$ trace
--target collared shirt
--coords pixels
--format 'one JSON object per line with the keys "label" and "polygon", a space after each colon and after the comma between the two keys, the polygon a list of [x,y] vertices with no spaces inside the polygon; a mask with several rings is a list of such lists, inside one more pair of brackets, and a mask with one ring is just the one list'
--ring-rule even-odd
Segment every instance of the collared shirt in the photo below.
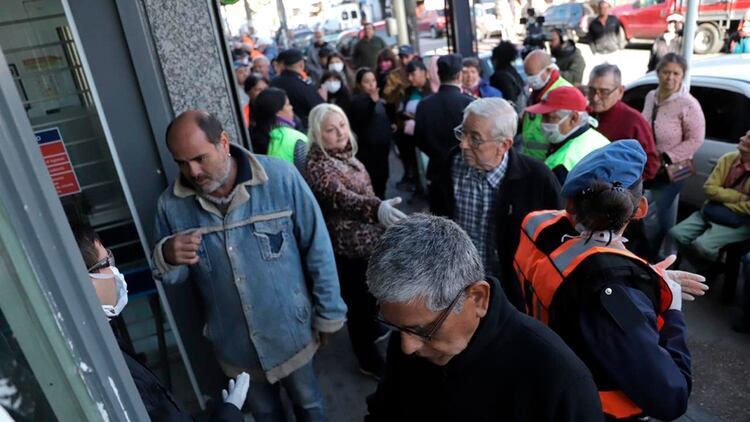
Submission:
{"label": "collared shirt", "polygon": [[743,186],[743,183],[738,183],[742,177],[746,172],[750,172],[750,162],[743,163],[740,157],[738,157],[733,164],[724,182],[724,187],[734,189],[742,193],[746,193],[742,190]]}
{"label": "collared shirt", "polygon": [[499,187],[503,180],[508,167],[508,153],[496,168],[486,172],[478,170],[466,164],[462,154],[456,154],[452,169],[452,178],[454,194],[456,204],[455,221],[466,231],[481,254],[486,274],[495,277],[499,276],[500,263],[496,247],[494,208],[499,196]]}

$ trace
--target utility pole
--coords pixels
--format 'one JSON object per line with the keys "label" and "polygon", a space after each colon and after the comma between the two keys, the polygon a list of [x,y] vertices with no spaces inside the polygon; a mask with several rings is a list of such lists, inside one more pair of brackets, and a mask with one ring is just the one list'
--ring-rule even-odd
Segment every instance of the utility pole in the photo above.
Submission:
{"label": "utility pole", "polygon": [[399,45],[407,44],[409,43],[408,32],[408,28],[406,19],[405,2],[407,0],[392,0],[392,8],[394,16],[397,22],[397,41]]}
{"label": "utility pole", "polygon": [[417,24],[416,9],[416,0],[404,0],[406,20],[409,41],[408,44],[412,46],[417,54],[421,56],[421,52],[419,40],[419,33]]}
{"label": "utility pole", "polygon": [[689,90],[691,81],[689,71],[691,68],[691,63],[693,54],[695,34],[697,25],[698,8],[699,0],[687,0],[687,12],[685,18],[685,24],[683,28],[683,49],[682,54],[688,64],[688,71],[686,75],[684,75],[683,83]]}
{"label": "utility pole", "polygon": [[281,39],[283,40],[283,46],[285,49],[289,47],[292,40],[289,40],[288,35],[288,31],[287,22],[284,4],[283,5],[283,0],[276,0],[277,8],[277,12],[279,17],[280,27],[280,31],[282,31],[282,35]]}

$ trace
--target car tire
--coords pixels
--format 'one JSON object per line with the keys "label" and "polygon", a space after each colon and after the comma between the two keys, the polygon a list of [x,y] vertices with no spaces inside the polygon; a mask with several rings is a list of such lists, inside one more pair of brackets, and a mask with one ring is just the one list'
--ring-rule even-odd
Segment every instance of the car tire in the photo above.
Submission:
{"label": "car tire", "polygon": [[437,39],[439,36],[439,31],[433,26],[431,26],[430,29],[430,37],[433,39]]}
{"label": "car tire", "polygon": [[710,23],[704,23],[699,25],[696,29],[694,44],[694,53],[699,54],[709,54],[718,52],[722,48],[723,40],[717,27]]}

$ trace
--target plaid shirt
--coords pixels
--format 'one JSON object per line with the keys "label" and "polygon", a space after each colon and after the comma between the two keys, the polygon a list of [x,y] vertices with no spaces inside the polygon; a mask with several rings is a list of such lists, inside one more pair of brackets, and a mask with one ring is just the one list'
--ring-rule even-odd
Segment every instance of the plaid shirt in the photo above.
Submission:
{"label": "plaid shirt", "polygon": [[499,256],[496,249],[494,208],[499,196],[499,187],[506,173],[508,166],[508,153],[503,159],[500,165],[488,172],[481,171],[469,166],[465,161],[462,154],[457,154],[454,160],[452,168],[452,177],[454,196],[456,204],[455,211],[455,220],[468,234],[481,255],[485,269],[487,275],[498,277],[500,270]]}

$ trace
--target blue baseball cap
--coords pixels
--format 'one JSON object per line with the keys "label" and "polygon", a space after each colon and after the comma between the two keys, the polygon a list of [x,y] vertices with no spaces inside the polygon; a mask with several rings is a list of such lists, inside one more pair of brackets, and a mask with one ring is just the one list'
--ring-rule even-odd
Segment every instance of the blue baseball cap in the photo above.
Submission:
{"label": "blue baseball cap", "polygon": [[561,191],[562,196],[566,198],[572,198],[583,192],[595,180],[611,183],[619,183],[626,188],[630,188],[641,179],[647,157],[645,152],[638,141],[629,139],[615,141],[588,154],[569,172]]}

